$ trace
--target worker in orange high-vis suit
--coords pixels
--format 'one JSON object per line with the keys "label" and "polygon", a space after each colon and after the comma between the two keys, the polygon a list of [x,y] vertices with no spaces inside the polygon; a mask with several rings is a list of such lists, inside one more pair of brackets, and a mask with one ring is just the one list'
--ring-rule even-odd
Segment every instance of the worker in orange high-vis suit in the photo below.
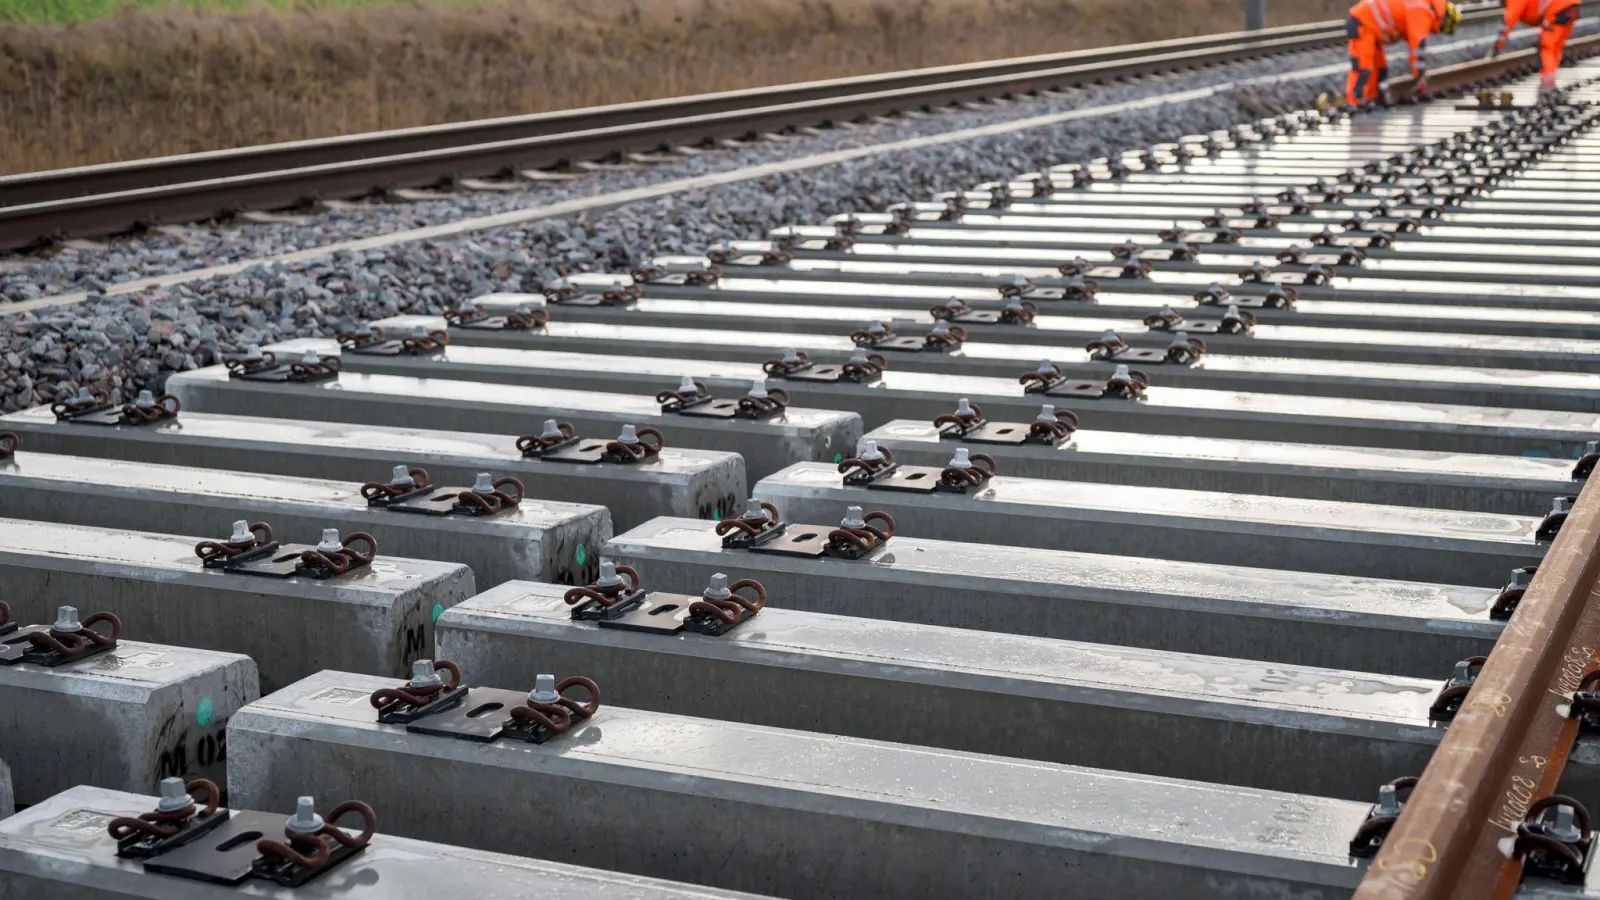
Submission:
{"label": "worker in orange high-vis suit", "polygon": [[1541,62],[1540,92],[1549,93],[1555,91],[1555,74],[1560,64],[1565,45],[1572,32],[1580,11],[1580,0],[1506,0],[1504,26],[1490,56],[1498,55],[1504,48],[1511,31],[1518,23],[1540,29],[1539,45]]}
{"label": "worker in orange high-vis suit", "polygon": [[1434,33],[1452,34],[1460,20],[1460,14],[1454,3],[1447,0],[1364,0],[1351,8],[1347,23],[1348,46],[1351,68],[1347,79],[1346,100],[1352,106],[1364,104],[1377,99],[1381,82],[1387,78],[1387,63],[1384,44],[1403,41],[1409,46],[1409,71],[1418,81],[1418,97],[1426,96],[1426,62],[1427,40]]}

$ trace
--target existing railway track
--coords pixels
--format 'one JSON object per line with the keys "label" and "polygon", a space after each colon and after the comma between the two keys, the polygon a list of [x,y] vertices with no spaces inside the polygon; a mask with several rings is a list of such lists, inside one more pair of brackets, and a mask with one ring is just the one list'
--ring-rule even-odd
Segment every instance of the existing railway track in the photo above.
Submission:
{"label": "existing railway track", "polygon": [[[1577,62],[1565,101],[1536,105],[1530,78],[1510,83],[1511,109],[1452,100],[1343,117],[1296,113],[1089,166],[1066,165],[918,203],[834,217],[615,274],[588,273],[326,338],[292,342],[167,381],[178,403],[131,405],[117,428],[74,420],[120,413],[92,398],[0,417],[0,516],[90,527],[178,527],[248,503],[290,505],[360,492],[369,498],[432,495],[431,481],[513,471],[530,520],[596,513],[582,501],[602,496],[622,534],[604,545],[622,580],[595,579],[593,548],[544,533],[537,561],[501,549],[530,541],[494,516],[426,519],[334,500],[325,508],[433,553],[466,556],[493,582],[511,565],[547,566],[546,585],[505,584],[433,616],[434,634],[402,627],[405,657],[385,663],[339,628],[351,581],[308,586],[295,613],[255,616],[249,591],[142,621],[262,655],[284,690],[231,713],[226,787],[252,807],[287,811],[301,795],[361,794],[383,823],[367,857],[297,891],[324,900],[365,879],[404,900],[481,875],[448,852],[390,870],[395,835],[792,898],[1076,895],[1142,900],[1309,897],[1366,900],[1594,900],[1598,835],[1582,808],[1600,809],[1600,526],[1600,269],[1591,264],[1600,198],[1600,63]],[[502,740],[431,709],[419,728],[375,721],[407,659],[435,650],[503,703],[523,703],[532,665],[580,669],[600,683],[535,745]],[[93,883],[113,896],[157,896],[164,873],[111,859],[110,844],[65,800],[0,825],[0,888]],[[708,582],[772,604],[726,633],[670,634],[640,614],[674,610]],[[53,565],[84,570],[130,616],[180,588],[168,569],[133,597],[103,560],[122,537],[79,538]],[[674,481],[701,455],[738,448],[759,502]],[[656,596],[614,630],[570,609],[642,576]],[[53,778],[77,764],[25,743],[75,722],[59,704],[26,728],[0,730]],[[0,578],[44,567],[28,522],[0,521]],[[1527,54],[1439,70],[1435,87],[1458,90],[1525,68]],[[839,445],[851,413],[864,418],[870,443]],[[261,528],[241,521],[233,541],[247,553]],[[684,896],[659,885],[633,884],[631,896]],[[194,897],[227,900],[233,888],[210,884]],[[75,589],[52,572],[36,593]],[[170,462],[228,471],[180,474]],[[401,521],[437,523],[423,539]]]}
{"label": "existing railway track", "polygon": [[[0,177],[0,250],[28,247],[60,238],[119,234],[145,225],[203,220],[241,211],[291,208],[312,200],[364,196],[377,190],[436,186],[474,178],[509,177],[572,163],[726,140],[747,140],[804,126],[820,126],[966,102],[978,102],[1136,76],[1172,72],[1276,54],[1338,46],[1344,38],[1343,22],[1329,22],[1195,38],[523,116]],[[1488,20],[1499,14],[1489,8],[1470,8],[1464,21]]]}

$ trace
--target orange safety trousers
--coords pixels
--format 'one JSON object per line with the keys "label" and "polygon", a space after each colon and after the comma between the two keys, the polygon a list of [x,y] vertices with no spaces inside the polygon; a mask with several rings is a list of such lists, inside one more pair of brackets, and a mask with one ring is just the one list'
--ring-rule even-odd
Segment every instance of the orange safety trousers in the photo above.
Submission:
{"label": "orange safety trousers", "polygon": [[1375,19],[1369,4],[1362,3],[1352,8],[1347,23],[1348,50],[1351,67],[1347,77],[1346,102],[1353,106],[1377,100],[1380,85],[1387,76],[1387,67],[1383,30]]}
{"label": "orange safety trousers", "polygon": [[1541,23],[1539,45],[1541,64],[1541,78],[1544,83],[1551,84],[1561,63],[1565,45],[1572,33],[1579,13],[1579,3],[1575,0],[1554,0]]}
{"label": "orange safety trousers", "polygon": [[1541,79],[1548,84],[1553,83],[1555,74],[1560,64],[1566,42],[1570,37],[1579,14],[1580,0],[1509,0],[1505,15],[1507,23],[1496,48],[1502,47],[1509,32],[1518,23],[1540,29],[1539,47],[1541,64]]}

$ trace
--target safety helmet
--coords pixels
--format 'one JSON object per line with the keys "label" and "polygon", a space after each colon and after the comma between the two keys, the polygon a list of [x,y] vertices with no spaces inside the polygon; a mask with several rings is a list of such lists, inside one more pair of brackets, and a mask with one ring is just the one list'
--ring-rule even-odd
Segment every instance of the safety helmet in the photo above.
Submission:
{"label": "safety helmet", "polygon": [[1461,12],[1455,2],[1447,2],[1440,20],[1440,32],[1447,35],[1454,33],[1461,20]]}

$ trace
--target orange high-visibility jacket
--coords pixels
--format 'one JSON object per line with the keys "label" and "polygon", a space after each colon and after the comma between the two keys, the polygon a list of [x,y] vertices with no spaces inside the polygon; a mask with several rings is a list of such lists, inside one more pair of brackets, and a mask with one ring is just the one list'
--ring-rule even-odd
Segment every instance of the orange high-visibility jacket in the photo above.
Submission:
{"label": "orange high-visibility jacket", "polygon": [[1384,44],[1402,41],[1408,45],[1410,71],[1413,76],[1422,77],[1426,71],[1426,41],[1440,26],[1446,10],[1447,0],[1363,0],[1350,10],[1352,17],[1373,28],[1379,43]]}
{"label": "orange high-visibility jacket", "polygon": [[1505,7],[1503,32],[1510,32],[1518,23],[1530,27],[1540,27],[1548,17],[1579,4],[1580,0],[1507,0]]}

